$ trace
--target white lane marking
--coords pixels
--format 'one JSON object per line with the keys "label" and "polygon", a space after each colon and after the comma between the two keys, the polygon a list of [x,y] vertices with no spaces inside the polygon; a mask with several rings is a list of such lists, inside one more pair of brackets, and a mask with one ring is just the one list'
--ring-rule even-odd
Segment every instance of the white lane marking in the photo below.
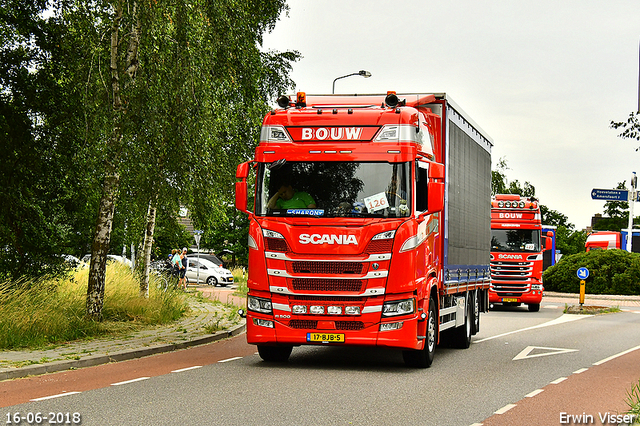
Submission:
{"label": "white lane marking", "polygon": [[[513,358],[513,360],[518,360],[538,357],[559,354],[572,352],[579,351],[576,349],[572,349],[556,348],[546,347],[528,346],[526,348]],[[533,354],[532,356],[530,353],[535,350],[545,350],[548,352]]]}
{"label": "white lane marking", "polygon": [[616,358],[618,357],[634,351],[640,349],[640,345],[635,347],[627,350],[604,359],[597,362],[593,363],[593,365],[600,365],[606,362]]}
{"label": "white lane marking", "polygon": [[544,389],[538,389],[524,396],[530,398],[535,396],[544,391],[542,390]]}
{"label": "white lane marking", "polygon": [[66,396],[71,395],[78,394],[81,392],[74,391],[72,392],[65,392],[60,394],[49,396],[38,398],[32,399],[29,401],[35,402],[47,400]]}
{"label": "white lane marking", "polygon": [[191,366],[193,367],[189,367],[176,370],[170,371],[173,373],[177,373],[191,370],[200,368],[203,366]]}
{"label": "white lane marking", "polygon": [[581,368],[581,369],[574,371],[573,374],[579,374],[588,370],[588,368]]}
{"label": "white lane marking", "polygon": [[474,341],[474,343],[478,343],[513,334],[524,331],[551,326],[574,321],[594,316],[592,315],[568,314],[563,314],[563,315],[551,321],[541,324],[497,335],[488,337],[480,340]]}
{"label": "white lane marking", "polygon": [[494,412],[494,414],[503,414],[505,413],[516,406],[516,404],[509,404]]}
{"label": "white lane marking", "polygon": [[236,360],[244,358],[237,356],[239,357],[234,357],[227,359],[218,361],[218,363],[223,363]]}
{"label": "white lane marking", "polygon": [[568,378],[566,377],[561,377],[549,383],[552,384],[558,384],[566,380]]}
{"label": "white lane marking", "polygon": [[133,383],[136,382],[146,380],[150,378],[151,377],[142,377],[138,378],[126,381],[115,383],[111,384],[111,386],[116,386]]}

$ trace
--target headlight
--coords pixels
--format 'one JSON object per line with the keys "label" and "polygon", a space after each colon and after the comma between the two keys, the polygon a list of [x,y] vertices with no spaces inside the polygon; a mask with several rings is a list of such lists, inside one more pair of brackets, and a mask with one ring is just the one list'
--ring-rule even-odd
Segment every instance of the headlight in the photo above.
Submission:
{"label": "headlight", "polygon": [[272,314],[272,305],[270,300],[256,297],[252,296],[248,296],[247,301],[247,308],[253,311],[268,314]]}
{"label": "headlight", "polygon": [[376,240],[390,239],[394,238],[395,234],[395,230],[390,230],[392,231],[386,231],[378,234],[373,237],[371,241]]}
{"label": "headlight", "polygon": [[411,314],[415,312],[415,302],[413,298],[409,299],[394,301],[388,301],[383,304],[382,316],[386,317]]}

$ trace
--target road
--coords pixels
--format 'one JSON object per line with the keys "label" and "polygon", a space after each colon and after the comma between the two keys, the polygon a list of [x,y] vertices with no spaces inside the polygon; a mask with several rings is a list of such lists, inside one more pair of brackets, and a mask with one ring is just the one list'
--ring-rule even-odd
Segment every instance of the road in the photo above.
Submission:
{"label": "road", "polygon": [[[404,366],[400,352],[373,348],[331,347],[295,347],[288,364],[263,363],[243,335],[225,341],[163,355],[55,374],[0,383],[0,393],[6,424],[14,413],[81,413],[83,425],[210,424],[219,425],[378,425],[399,424],[442,425],[560,424],[560,412],[593,414],[626,409],[625,401],[615,398],[618,406],[593,406],[592,401],[581,401],[581,392],[553,397],[555,390],[578,380],[608,380],[624,389],[640,378],[640,363],[629,361],[640,349],[600,365],[594,364],[640,345],[640,310],[595,316],[563,316],[561,307],[546,303],[538,313],[530,313],[524,308],[498,309],[482,316],[481,330],[468,350],[438,347],[433,367],[425,370],[408,369]],[[578,386],[593,391],[600,384],[579,382]]]}

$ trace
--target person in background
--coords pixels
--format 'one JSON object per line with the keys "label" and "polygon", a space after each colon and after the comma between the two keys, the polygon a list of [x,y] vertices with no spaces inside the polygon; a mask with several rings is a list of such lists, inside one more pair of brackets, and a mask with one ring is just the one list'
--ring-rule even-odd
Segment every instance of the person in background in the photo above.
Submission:
{"label": "person in background", "polygon": [[180,287],[184,290],[188,289],[187,288],[186,277],[185,277],[188,264],[187,249],[188,248],[184,247],[180,256],[181,261],[180,264]]}
{"label": "person in background", "polygon": [[171,271],[172,276],[175,277],[176,281],[179,280],[180,263],[181,261],[180,254],[178,250],[179,249],[172,249],[172,254],[170,255]]}

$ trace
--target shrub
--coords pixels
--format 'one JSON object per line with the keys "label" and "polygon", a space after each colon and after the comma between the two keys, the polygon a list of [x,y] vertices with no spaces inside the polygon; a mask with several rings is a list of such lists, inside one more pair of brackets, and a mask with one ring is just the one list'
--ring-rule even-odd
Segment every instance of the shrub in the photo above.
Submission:
{"label": "shrub", "polygon": [[586,281],[585,293],[598,294],[640,295],[640,254],[630,253],[623,250],[596,250],[562,257],[559,263],[547,269],[543,276],[545,290],[552,291],[575,293],[579,292],[580,281],[575,273],[581,266],[589,269],[590,274]]}

